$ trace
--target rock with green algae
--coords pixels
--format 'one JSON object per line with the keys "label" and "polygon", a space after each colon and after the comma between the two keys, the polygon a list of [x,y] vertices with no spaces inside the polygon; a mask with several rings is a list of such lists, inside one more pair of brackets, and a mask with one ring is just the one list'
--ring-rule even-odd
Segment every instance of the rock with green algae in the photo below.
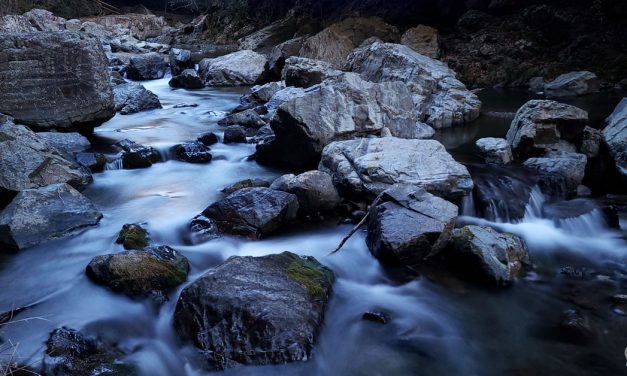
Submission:
{"label": "rock with green algae", "polygon": [[309,359],[320,327],[323,321],[324,311],[329,298],[334,280],[334,273],[312,257],[302,257],[288,252],[260,257],[231,257],[224,263],[205,274],[182,291],[174,315],[174,326],[181,337],[192,342],[201,349],[209,369],[223,369],[239,365],[257,365],[278,364]]}
{"label": "rock with green algae", "polygon": [[189,261],[177,251],[167,246],[158,247],[149,247],[142,250],[132,250],[121,253],[98,256],[93,259],[86,268],[86,273],[94,282],[107,286],[113,290],[133,297],[149,294],[155,292],[159,293],[176,287],[186,281],[189,270]]}
{"label": "rock with green algae", "polygon": [[120,232],[116,241],[116,243],[123,245],[125,249],[130,250],[139,250],[143,249],[149,245],[148,231],[142,227],[138,224],[125,224]]}

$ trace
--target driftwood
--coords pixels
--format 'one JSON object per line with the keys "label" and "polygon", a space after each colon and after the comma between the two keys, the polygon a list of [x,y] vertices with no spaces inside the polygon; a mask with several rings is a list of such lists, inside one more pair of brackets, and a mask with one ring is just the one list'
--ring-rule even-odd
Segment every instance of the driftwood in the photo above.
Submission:
{"label": "driftwood", "polygon": [[355,225],[349,233],[344,237],[336,248],[330,252],[329,253],[328,255],[331,255],[337,253],[345,244],[366,222],[369,217],[369,211],[360,221],[359,223]]}

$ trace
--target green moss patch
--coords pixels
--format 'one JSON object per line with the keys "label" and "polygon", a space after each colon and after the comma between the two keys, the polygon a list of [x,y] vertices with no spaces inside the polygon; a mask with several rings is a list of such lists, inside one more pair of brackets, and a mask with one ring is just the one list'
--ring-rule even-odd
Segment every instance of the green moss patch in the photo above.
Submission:
{"label": "green moss patch", "polygon": [[313,257],[308,257],[302,258],[293,254],[289,254],[292,259],[287,268],[288,277],[302,285],[306,290],[311,299],[321,299],[325,297],[334,280],[334,275],[332,271],[322,265]]}

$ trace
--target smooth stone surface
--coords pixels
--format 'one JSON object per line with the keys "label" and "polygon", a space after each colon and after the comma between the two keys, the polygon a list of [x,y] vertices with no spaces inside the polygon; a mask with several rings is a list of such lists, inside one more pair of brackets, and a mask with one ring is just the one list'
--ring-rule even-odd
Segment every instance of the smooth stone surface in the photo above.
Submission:
{"label": "smooth stone surface", "polygon": [[292,174],[282,176],[274,181],[270,188],[294,194],[298,198],[300,213],[309,214],[323,213],[332,210],[340,204],[341,199],[333,183],[331,176],[324,172],[315,170],[303,173],[296,176]]}
{"label": "smooth stone surface", "polygon": [[513,155],[510,146],[506,139],[498,138],[484,138],[477,140],[476,145],[480,153],[485,159],[486,163],[491,164],[501,164],[505,165],[510,164],[513,160]]}
{"label": "smooth stone surface", "polygon": [[333,272],[319,263],[312,257],[303,257],[287,252],[281,254],[258,257],[231,257],[223,264],[206,273],[183,290],[174,313],[174,326],[180,337],[191,341],[201,350],[209,369],[220,370],[238,365],[258,365],[279,364],[310,359],[323,319],[324,313],[334,280]]}
{"label": "smooth stone surface", "polygon": [[142,85],[136,82],[126,82],[114,86],[113,89],[116,111],[119,111],[122,115],[126,115],[145,111],[154,109],[163,108],[157,95],[147,89]]}
{"label": "smooth stone surface", "polygon": [[234,86],[253,85],[258,83],[264,73],[267,60],[265,56],[249,50],[243,50],[219,57],[211,59],[203,59],[199,64],[199,75],[204,81],[207,86]]}
{"label": "smooth stone surface", "polygon": [[0,214],[0,244],[5,250],[14,251],[20,250],[54,239],[68,236],[74,231],[85,227],[97,225],[103,216],[86,197],[67,184],[53,184],[42,188],[22,190]]}
{"label": "smooth stone surface", "polygon": [[552,98],[579,96],[599,92],[600,84],[598,77],[594,73],[586,71],[578,71],[576,72],[572,72],[558,76],[555,80],[549,82],[544,85],[544,92],[547,97]]}

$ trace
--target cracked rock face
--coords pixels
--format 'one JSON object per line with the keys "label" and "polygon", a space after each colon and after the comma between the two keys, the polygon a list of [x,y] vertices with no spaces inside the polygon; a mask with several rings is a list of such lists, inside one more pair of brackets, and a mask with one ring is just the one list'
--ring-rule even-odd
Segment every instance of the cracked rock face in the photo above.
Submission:
{"label": "cracked rock face", "polygon": [[231,257],[226,262],[205,274],[183,290],[178,301],[174,315],[174,326],[180,337],[191,341],[200,349],[210,369],[219,370],[239,365],[266,365],[309,360],[317,336],[334,280],[333,271],[321,265],[314,257],[301,257],[288,252],[260,257]]}
{"label": "cracked rock face", "polygon": [[68,32],[35,32],[33,33],[6,33],[0,40],[0,74],[3,78],[0,82],[0,112],[13,116],[16,122],[40,129],[72,129],[88,131],[114,116],[115,112],[112,92],[109,83],[108,61],[100,44],[97,40],[85,34]]}

